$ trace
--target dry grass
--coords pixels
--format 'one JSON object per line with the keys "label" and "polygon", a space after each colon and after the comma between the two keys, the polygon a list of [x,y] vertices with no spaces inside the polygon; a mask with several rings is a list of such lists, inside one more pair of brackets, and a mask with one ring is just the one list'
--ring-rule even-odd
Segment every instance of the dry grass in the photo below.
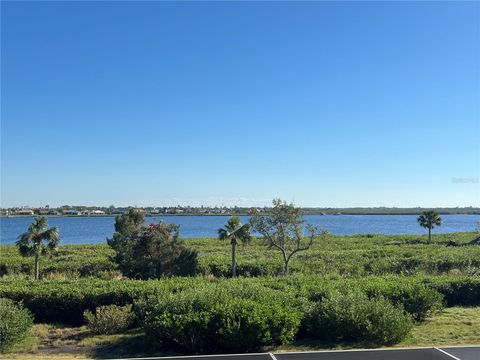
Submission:
{"label": "dry grass", "polygon": [[427,346],[480,344],[480,307],[467,308],[455,307],[447,308],[440,314],[415,327],[408,338],[398,346]]}
{"label": "dry grass", "polygon": [[23,353],[21,354],[8,354],[0,355],[0,359],[5,360],[31,360],[29,359],[36,360],[61,360],[84,359],[91,359],[91,357],[86,354],[51,354],[29,353]]}

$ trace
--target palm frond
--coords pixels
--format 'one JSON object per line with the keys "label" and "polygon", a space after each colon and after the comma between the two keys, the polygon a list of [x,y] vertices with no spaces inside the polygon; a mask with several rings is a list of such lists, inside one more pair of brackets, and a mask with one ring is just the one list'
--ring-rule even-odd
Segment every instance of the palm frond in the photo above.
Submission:
{"label": "palm frond", "polygon": [[218,229],[218,235],[220,240],[224,240],[228,238],[229,237],[229,233],[226,229],[222,228],[220,229]]}
{"label": "palm frond", "polygon": [[250,238],[250,224],[242,224],[240,218],[236,216],[232,216],[226,224],[224,228],[218,229],[219,240],[231,239],[234,243],[238,241],[247,242]]}
{"label": "palm frond", "polygon": [[425,211],[421,214],[418,216],[417,221],[421,227],[432,229],[436,226],[441,226],[442,222],[442,219],[438,213],[437,213],[433,210],[428,210],[430,211]]}
{"label": "palm frond", "polygon": [[[60,238],[58,228],[54,227],[47,229],[48,222],[46,217],[37,217],[32,224],[30,224],[27,231],[19,236],[16,242],[19,251],[22,256],[33,256],[37,251],[41,253],[46,253],[57,248],[60,242]],[[44,240],[48,241],[46,245],[41,244]]]}
{"label": "palm frond", "polygon": [[22,256],[30,256],[34,255],[34,245],[28,232],[22,234],[17,238],[16,245],[18,247],[19,251]]}

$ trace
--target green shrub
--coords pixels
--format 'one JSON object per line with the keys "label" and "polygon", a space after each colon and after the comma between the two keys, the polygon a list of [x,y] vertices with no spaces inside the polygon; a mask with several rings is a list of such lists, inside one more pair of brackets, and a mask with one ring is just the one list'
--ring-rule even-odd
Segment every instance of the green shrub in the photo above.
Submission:
{"label": "green shrub", "polygon": [[114,264],[106,259],[102,261],[95,260],[93,261],[87,261],[79,266],[78,270],[80,277],[95,277],[102,273],[111,272],[111,273],[115,272],[116,268],[115,264]]}
{"label": "green shrub", "polygon": [[450,307],[455,306],[480,306],[480,277],[471,277],[463,278],[439,278],[425,281],[426,285],[435,289],[442,294],[443,294],[446,305]]}
{"label": "green shrub", "polygon": [[409,277],[401,276],[353,278],[306,276],[291,276],[287,277],[274,277],[226,279],[195,277],[178,278],[144,281],[129,280],[109,281],[95,279],[57,280],[34,281],[15,278],[1,279],[0,284],[0,297],[9,298],[20,303],[31,311],[36,322],[53,322],[77,326],[84,324],[84,310],[94,311],[97,307],[112,304],[122,306],[133,303],[150,295],[176,293],[191,289],[201,290],[212,285],[217,285],[217,291],[222,291],[238,298],[250,298],[259,301],[266,301],[270,298],[287,306],[303,309],[308,301],[318,302],[335,289],[358,289],[373,298],[382,296],[401,307],[418,320],[430,315],[439,305],[441,297],[434,291],[439,291],[445,298],[447,306],[474,306],[480,304],[480,277],[454,277],[450,276],[432,277]]}
{"label": "green shrub", "polygon": [[111,305],[97,307],[94,313],[87,309],[84,314],[87,326],[91,331],[97,334],[111,334],[121,332],[128,329],[133,323],[135,319],[135,315],[132,311],[132,305],[120,306],[112,305]]}
{"label": "green shrub", "polygon": [[368,300],[374,305],[370,307],[368,316],[369,322],[365,336],[365,340],[378,344],[390,345],[399,342],[405,338],[413,327],[413,324],[410,317],[402,310],[394,306],[386,299],[382,297],[378,297],[380,298]]}
{"label": "green shrub", "polygon": [[419,282],[405,281],[401,282],[395,281],[386,281],[376,281],[367,283],[365,290],[370,297],[374,297],[383,296],[412,315],[413,319],[417,321],[422,321],[426,318],[434,313],[442,307],[442,302],[443,298],[442,294],[432,288],[427,287]]}
{"label": "green shrub", "polygon": [[197,251],[186,247],[179,237],[179,225],[162,223],[145,225],[145,214],[137,209],[130,209],[128,213],[120,215],[115,218],[115,231],[111,239],[107,239],[107,243],[115,252],[114,259],[122,273],[129,278],[140,279],[157,279],[167,276],[192,276],[196,274],[198,265],[198,255]]}
{"label": "green shrub", "polygon": [[0,352],[7,350],[16,343],[24,339],[31,329],[33,323],[32,316],[29,311],[18,305],[13,301],[9,299],[0,298]]}
{"label": "green shrub", "polygon": [[35,322],[48,323],[58,323],[76,326],[84,324],[84,318],[83,314],[85,310],[94,311],[97,307],[107,305],[117,305],[122,306],[133,303],[135,299],[158,293],[173,292],[183,288],[198,287],[206,281],[201,278],[193,278],[179,278],[165,279],[161,281],[143,281],[129,280],[109,281],[94,279],[81,279],[65,281],[40,281],[9,279],[0,281],[0,297],[10,298],[15,301],[22,301],[24,306],[32,312]]}
{"label": "green shrub", "polygon": [[121,306],[133,303],[133,299],[143,293],[155,292],[156,288],[161,289],[161,284],[153,284],[148,282],[115,281],[86,280],[66,281],[0,281],[0,296],[23,302],[24,306],[28,308],[32,313],[36,322],[59,323],[76,326],[84,324],[84,310],[94,311],[99,306],[115,304]]}
{"label": "green shrub", "polygon": [[229,289],[221,289],[216,286],[161,296],[147,305],[143,325],[146,334],[156,346],[169,346],[174,345],[191,352],[221,351],[246,351],[269,345],[282,344],[292,340],[298,329],[302,315],[300,311],[281,302],[275,300],[269,290],[257,288],[256,298],[243,298],[238,296],[240,291],[236,292]]}
{"label": "green shrub", "polygon": [[396,343],[404,339],[413,326],[411,317],[402,310],[396,307],[383,297],[370,298],[362,292],[356,291],[347,293],[334,292],[326,296],[323,300],[316,303],[305,317],[304,321],[307,334],[314,338],[331,341],[362,341],[382,345],[388,345]]}

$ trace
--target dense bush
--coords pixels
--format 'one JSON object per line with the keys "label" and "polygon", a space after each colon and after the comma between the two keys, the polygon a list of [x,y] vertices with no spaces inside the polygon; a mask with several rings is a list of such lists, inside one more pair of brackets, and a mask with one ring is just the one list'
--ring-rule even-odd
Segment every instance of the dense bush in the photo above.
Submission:
{"label": "dense bush", "polygon": [[[245,293],[232,287],[221,288],[217,286],[164,295],[154,300],[150,299],[146,307],[144,323],[145,332],[152,342],[158,346],[165,345],[174,345],[191,352],[222,351],[243,351],[250,350],[264,346],[285,343],[293,339],[298,329],[302,314],[300,310],[292,302],[289,306],[283,300],[276,300],[276,295],[271,290],[254,287]],[[249,293],[255,295],[250,298]]]}
{"label": "dense bush", "polygon": [[60,323],[77,326],[84,323],[83,314],[85,310],[94,311],[96,307],[109,304],[123,305],[133,303],[133,298],[142,292],[154,291],[153,287],[148,283],[121,281],[82,280],[72,281],[43,281],[39,282],[20,280],[15,281],[0,281],[0,295],[23,303],[32,313],[36,322]]}
{"label": "dense bush", "polygon": [[286,292],[289,288],[294,289],[296,296],[305,297],[310,300],[315,302],[320,301],[332,291],[337,290],[348,292],[349,290],[358,289],[365,293],[370,297],[384,297],[395,305],[402,308],[413,316],[414,320],[421,321],[433,314],[442,307],[442,294],[432,287],[427,286],[422,282],[422,278],[414,277],[393,277],[381,277],[343,278],[320,279],[313,277],[302,277],[300,276],[287,279],[272,279],[266,280],[266,286],[273,287]]}
{"label": "dense bush", "polygon": [[135,319],[135,315],[132,311],[132,305],[119,306],[115,305],[108,305],[97,307],[94,312],[85,309],[84,316],[88,328],[93,332],[97,334],[111,334],[121,332],[128,329],[133,323]]}
{"label": "dense bush", "polygon": [[446,296],[446,305],[451,306],[480,304],[480,277],[433,277],[429,278],[396,276],[384,277],[368,277],[351,279],[334,277],[324,278],[312,276],[289,276],[291,277],[222,279],[193,277],[144,281],[128,280],[108,281],[93,279],[85,279],[69,281],[33,281],[13,279],[0,281],[0,296],[20,301],[33,313],[36,322],[52,322],[79,325],[84,323],[83,312],[87,310],[94,311],[96,307],[113,304],[121,306],[132,303],[136,300],[157,294],[177,293],[189,289],[201,290],[210,284],[216,284],[230,293],[235,293],[237,297],[248,297],[256,299],[256,293],[266,295],[264,289],[270,289],[269,293],[279,301],[291,302],[296,300],[298,307],[304,307],[306,302],[320,300],[333,290],[344,289],[360,289],[370,297],[382,296],[403,308],[419,321],[438,308],[441,297],[436,291]]}
{"label": "dense bush", "polygon": [[425,281],[425,285],[434,289],[443,294],[445,302],[447,306],[480,306],[480,277],[451,277],[447,278],[432,278]]}
{"label": "dense bush", "polygon": [[112,238],[107,240],[108,245],[115,251],[114,259],[125,276],[136,279],[157,279],[164,276],[190,276],[196,274],[198,264],[197,251],[187,248],[179,238],[179,229],[177,225],[164,223],[145,225],[144,213],[136,209],[130,209],[128,213],[117,216],[115,222],[115,231]]}
{"label": "dense bush", "polygon": [[345,293],[335,292],[328,295],[314,305],[307,315],[304,321],[307,334],[314,338],[332,341],[364,341],[380,345],[389,345],[403,340],[412,327],[412,320],[410,316],[383,297],[369,298],[364,292],[352,291]]}
{"label": "dense bush", "polygon": [[400,282],[394,281],[384,281],[368,281],[364,287],[367,294],[371,297],[382,296],[399,306],[412,315],[416,321],[422,321],[426,318],[431,315],[442,307],[442,302],[443,298],[442,294],[432,288],[427,287],[419,282],[407,281]]}
{"label": "dense bush", "polygon": [[0,298],[0,352],[3,352],[19,341],[23,340],[30,330],[33,324],[32,317],[29,311],[18,305],[13,301],[9,299]]}

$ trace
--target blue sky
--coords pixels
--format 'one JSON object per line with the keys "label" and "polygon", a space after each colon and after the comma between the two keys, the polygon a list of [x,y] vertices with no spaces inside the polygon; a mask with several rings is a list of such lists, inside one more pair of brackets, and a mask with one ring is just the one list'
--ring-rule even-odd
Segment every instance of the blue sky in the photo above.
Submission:
{"label": "blue sky", "polygon": [[304,206],[480,206],[480,136],[480,6],[478,2],[369,2],[307,2],[299,3],[277,2],[139,2],[2,2],[1,56],[1,206],[82,204],[111,205],[264,205],[277,196]]}

